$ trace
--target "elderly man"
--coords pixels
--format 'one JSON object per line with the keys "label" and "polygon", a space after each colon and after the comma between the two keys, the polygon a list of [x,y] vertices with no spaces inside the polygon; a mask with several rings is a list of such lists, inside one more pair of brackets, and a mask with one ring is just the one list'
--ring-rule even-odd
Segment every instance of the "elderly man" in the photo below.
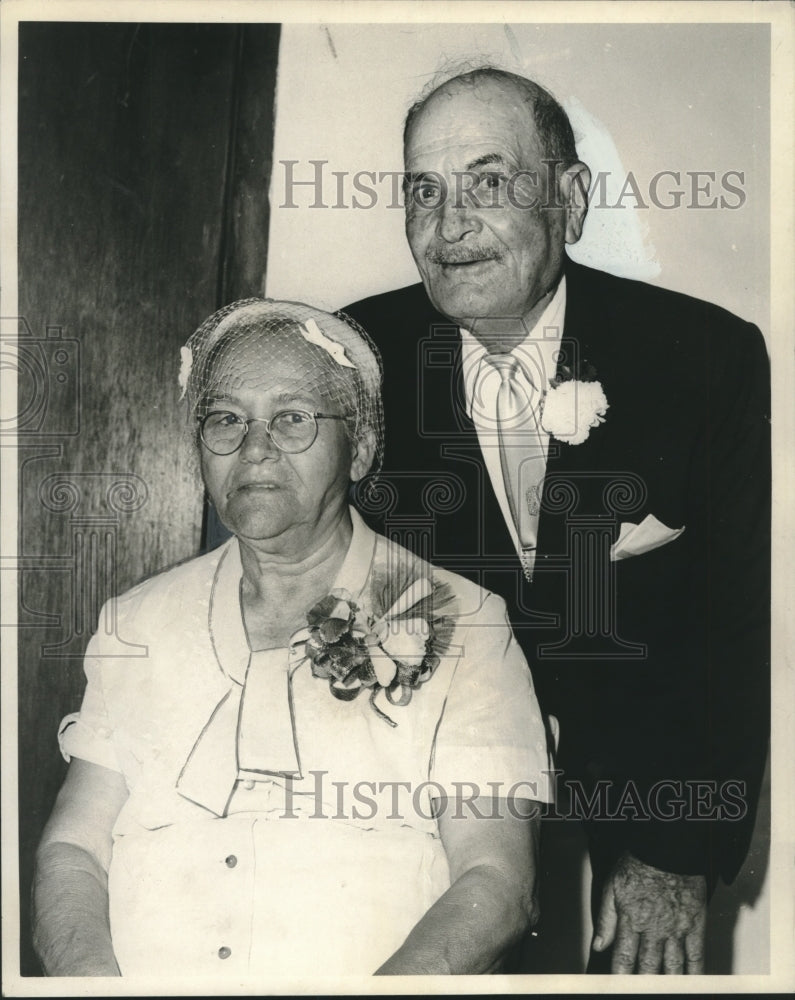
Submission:
{"label": "elderly man", "polygon": [[536,680],[543,709],[559,723],[559,815],[583,819],[589,840],[595,932],[588,971],[701,973],[707,901],[719,876],[731,883],[747,853],[766,754],[769,723],[769,366],[760,330],[712,304],[576,265],[564,251],[581,237],[591,174],[577,156],[572,130],[563,110],[546,91],[525,78],[488,68],[451,78],[410,109],[405,128],[406,232],[423,283],[358,302],[344,310],[374,335],[384,355],[387,439],[384,481],[371,517],[395,538],[412,534],[427,556],[501,593]]}

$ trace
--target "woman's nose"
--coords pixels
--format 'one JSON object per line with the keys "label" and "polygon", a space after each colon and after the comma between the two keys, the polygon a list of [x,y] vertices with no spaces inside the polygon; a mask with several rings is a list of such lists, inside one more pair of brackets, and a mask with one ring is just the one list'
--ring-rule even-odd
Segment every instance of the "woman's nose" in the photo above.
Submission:
{"label": "woman's nose", "polygon": [[240,449],[242,460],[251,463],[258,463],[268,459],[278,458],[280,454],[279,450],[274,444],[264,421],[257,421],[251,420],[248,424],[248,430]]}

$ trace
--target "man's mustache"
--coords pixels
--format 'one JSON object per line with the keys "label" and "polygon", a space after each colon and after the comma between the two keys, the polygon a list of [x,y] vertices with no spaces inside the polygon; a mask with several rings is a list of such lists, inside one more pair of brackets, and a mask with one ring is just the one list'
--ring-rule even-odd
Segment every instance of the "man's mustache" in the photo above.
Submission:
{"label": "man's mustache", "polygon": [[464,248],[430,248],[426,251],[425,258],[428,262],[441,265],[454,264],[463,264],[491,260],[501,260],[501,254],[493,248],[482,248],[475,246],[468,246]]}

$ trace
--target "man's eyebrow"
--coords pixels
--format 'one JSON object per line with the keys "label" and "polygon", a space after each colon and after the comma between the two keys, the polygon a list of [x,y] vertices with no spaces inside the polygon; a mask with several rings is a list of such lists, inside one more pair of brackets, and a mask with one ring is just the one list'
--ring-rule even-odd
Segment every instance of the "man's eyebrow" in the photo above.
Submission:
{"label": "man's eyebrow", "polygon": [[466,170],[475,170],[480,167],[492,164],[496,164],[505,165],[507,161],[503,155],[497,152],[493,152],[481,156],[472,161],[467,165]]}
{"label": "man's eyebrow", "polygon": [[[507,165],[507,160],[503,155],[497,152],[491,152],[478,157],[465,166],[465,171],[473,171],[483,166],[492,164]],[[405,171],[403,175],[405,186],[412,186],[417,182],[429,177],[439,177],[438,171],[429,170],[417,172]]]}
{"label": "man's eyebrow", "polygon": [[431,171],[424,171],[416,172],[404,171],[402,184],[403,183],[404,187],[413,185],[418,181],[435,172]]}

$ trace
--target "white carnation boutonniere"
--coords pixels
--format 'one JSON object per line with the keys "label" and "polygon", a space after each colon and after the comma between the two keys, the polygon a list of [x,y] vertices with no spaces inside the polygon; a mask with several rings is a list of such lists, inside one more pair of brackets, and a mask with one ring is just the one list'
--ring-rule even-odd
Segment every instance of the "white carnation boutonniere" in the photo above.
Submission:
{"label": "white carnation boutonniere", "polygon": [[573,445],[581,444],[587,439],[592,429],[605,422],[605,415],[609,406],[601,382],[595,379],[595,369],[584,363],[582,376],[576,379],[571,369],[563,365],[555,379],[550,379],[550,388],[544,393],[541,403],[541,425],[544,431],[562,442]]}

